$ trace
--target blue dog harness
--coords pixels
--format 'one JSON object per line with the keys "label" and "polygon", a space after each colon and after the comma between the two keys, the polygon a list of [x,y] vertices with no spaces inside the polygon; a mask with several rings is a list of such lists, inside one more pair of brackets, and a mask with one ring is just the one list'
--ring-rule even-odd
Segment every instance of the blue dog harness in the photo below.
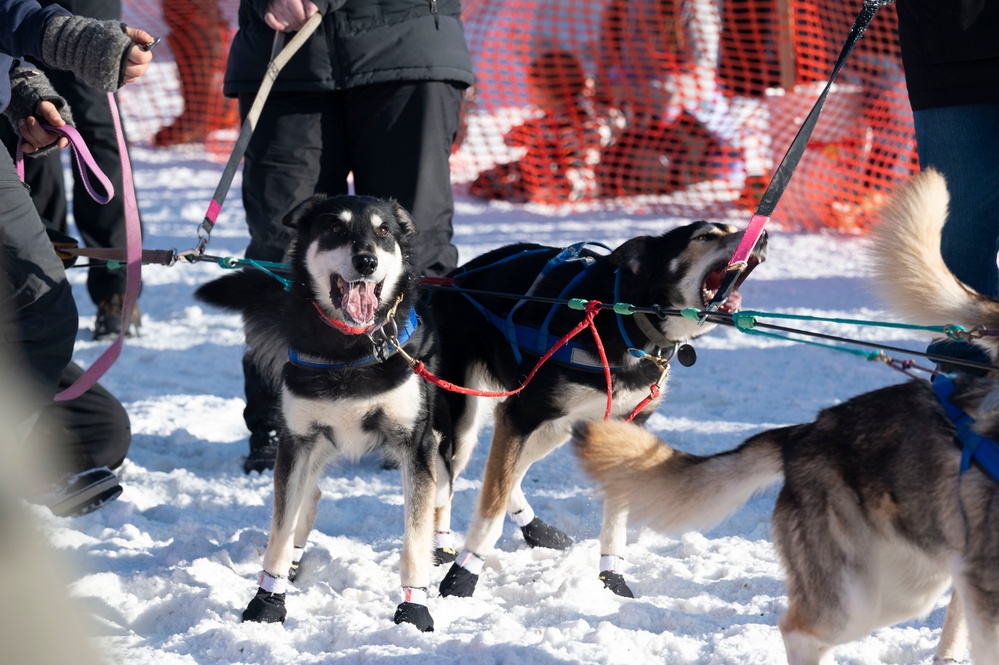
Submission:
{"label": "blue dog harness", "polygon": [[[538,330],[515,322],[514,317],[517,311],[527,303],[546,277],[557,267],[570,263],[578,263],[583,269],[566,284],[558,296],[558,300],[565,300],[573,288],[583,279],[594,262],[594,256],[584,254],[585,247],[592,246],[611,251],[605,244],[592,241],[583,241],[564,248],[548,261],[530,287],[504,318],[492,312],[468,294],[462,293],[496,328],[503,332],[518,363],[522,361],[522,349],[542,356],[555,346],[562,337],[549,334],[550,324],[561,303],[553,304]],[[584,370],[599,371],[604,368],[600,360],[580,344],[570,340],[554,352],[550,360]],[[492,264],[455,275],[456,278],[530,254],[549,251],[547,247],[522,252],[505,258]],[[621,314],[615,313],[620,333],[625,344],[638,357],[646,354],[634,345],[626,332]],[[620,268],[615,273],[615,300],[619,300],[620,284]],[[624,366],[610,366],[610,372],[622,371]]]}
{"label": "blue dog harness", "polygon": [[417,328],[419,321],[415,307],[411,307],[407,319],[395,338],[397,339],[389,344],[393,347],[385,352],[385,344],[390,341],[387,336],[381,341],[375,341],[373,335],[384,328],[385,324],[366,334],[371,338],[376,350],[372,356],[344,363],[327,363],[321,358],[301,353],[289,344],[288,351],[288,357],[290,362],[301,367],[324,370],[363,366],[381,362],[393,354],[409,340]]}
{"label": "blue dog harness", "polygon": [[947,375],[937,375],[932,382],[933,388],[948,416],[954,424],[957,431],[955,437],[962,445],[962,459],[960,469],[961,474],[967,470],[974,459],[993,480],[999,482],[999,444],[993,440],[985,437],[971,430],[975,421],[964,411],[952,403],[950,399],[955,389],[952,379]]}

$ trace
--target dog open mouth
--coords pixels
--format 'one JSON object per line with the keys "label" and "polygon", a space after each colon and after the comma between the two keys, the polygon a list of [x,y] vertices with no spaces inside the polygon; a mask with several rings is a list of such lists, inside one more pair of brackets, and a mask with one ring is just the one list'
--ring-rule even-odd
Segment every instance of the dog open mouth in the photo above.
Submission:
{"label": "dog open mouth", "polygon": [[359,324],[369,324],[374,321],[375,313],[379,307],[382,284],[364,280],[348,282],[339,275],[333,274],[331,281],[333,288],[330,294],[331,301],[335,303],[339,302],[341,307],[353,322]]}
{"label": "dog open mouth", "polygon": [[[740,310],[742,297],[738,289],[756,266],[760,264],[762,260],[758,254],[754,253],[747,261],[747,266],[741,273],[737,279],[734,288],[725,303],[717,308],[717,312],[733,314]],[[702,294],[703,306],[707,307],[713,300],[722,284],[729,265],[725,263],[718,268],[708,273],[702,285]]]}

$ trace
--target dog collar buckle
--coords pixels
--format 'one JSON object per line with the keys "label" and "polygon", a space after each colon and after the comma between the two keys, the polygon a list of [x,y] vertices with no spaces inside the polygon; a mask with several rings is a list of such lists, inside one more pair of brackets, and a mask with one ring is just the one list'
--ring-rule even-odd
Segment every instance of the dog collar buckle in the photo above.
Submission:
{"label": "dog collar buckle", "polygon": [[[380,362],[384,362],[392,352],[393,340],[397,340],[398,332],[398,325],[394,319],[390,319],[385,322],[367,335],[372,344],[374,357]],[[391,328],[391,333],[385,330],[389,327]]]}

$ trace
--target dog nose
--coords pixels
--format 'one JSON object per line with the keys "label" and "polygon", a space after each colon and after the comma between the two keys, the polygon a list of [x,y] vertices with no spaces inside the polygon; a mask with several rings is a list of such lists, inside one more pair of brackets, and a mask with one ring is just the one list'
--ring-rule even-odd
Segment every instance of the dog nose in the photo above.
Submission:
{"label": "dog nose", "polygon": [[377,267],[378,261],[376,256],[371,253],[360,253],[353,256],[352,260],[354,268],[362,275],[369,275],[373,273]]}

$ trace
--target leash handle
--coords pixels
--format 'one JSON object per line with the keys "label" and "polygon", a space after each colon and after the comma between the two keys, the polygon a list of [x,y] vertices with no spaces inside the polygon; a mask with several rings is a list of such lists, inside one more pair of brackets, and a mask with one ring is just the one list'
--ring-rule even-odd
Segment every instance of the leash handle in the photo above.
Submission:
{"label": "leash handle", "polygon": [[860,11],[843,46],[827,82],[820,95],[802,124],[773,175],[739,244],[727,267],[721,285],[705,310],[713,312],[726,303],[732,293],[739,278],[746,269],[748,258],[759,241],[768,222],[803,154],[832,85],[845,64],[846,60],[873,19],[878,9],[894,0],[864,0]]}
{"label": "leash handle", "polygon": [[289,42],[285,45],[285,33],[276,32],[270,62],[250,110],[242,122],[238,137],[204,217],[198,229],[198,244],[196,249],[188,253],[187,260],[192,261],[191,254],[198,256],[203,254],[241,161],[265,102],[278,75],[284,66],[308,39],[321,23],[323,19],[322,13],[314,13]]}
{"label": "leash handle", "polygon": [[[79,132],[76,128],[68,124],[61,127],[43,124],[43,128],[48,131],[60,134],[68,139],[81,180],[86,190],[95,201],[102,205],[107,204],[115,194],[113,186],[108,176],[100,169]],[[15,161],[19,178],[24,182],[25,172],[24,137],[19,137],[16,148]],[[104,190],[104,195],[99,194],[94,187],[89,174],[93,174]]]}

